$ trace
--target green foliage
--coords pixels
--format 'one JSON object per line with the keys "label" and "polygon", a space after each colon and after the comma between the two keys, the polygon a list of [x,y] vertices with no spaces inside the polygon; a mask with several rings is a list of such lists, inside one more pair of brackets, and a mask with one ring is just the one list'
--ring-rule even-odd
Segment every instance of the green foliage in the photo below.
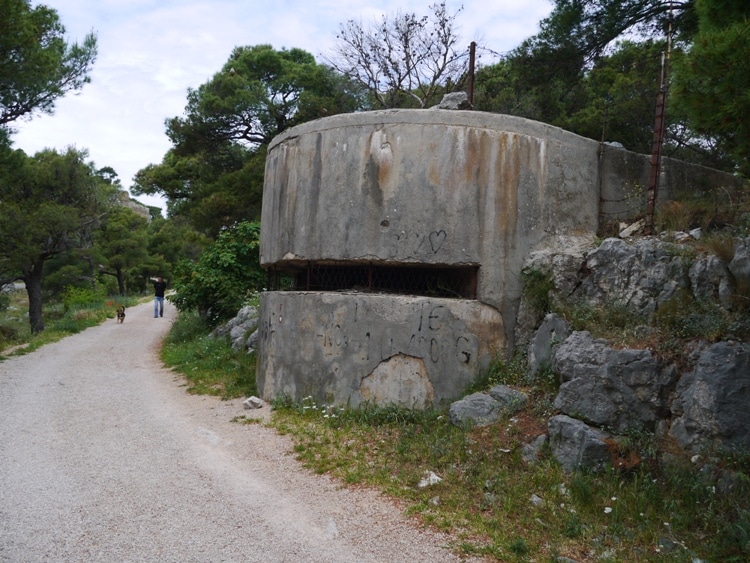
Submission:
{"label": "green foliage", "polygon": [[89,81],[88,75],[94,62],[97,51],[96,37],[93,33],[86,36],[81,45],[74,43],[70,45],[65,41],[65,29],[54,9],[41,4],[32,8],[28,0],[0,0],[0,126],[22,117],[28,117],[36,111],[52,113],[55,101],[66,93],[78,90]]}
{"label": "green foliage", "polygon": [[101,306],[105,299],[105,295],[101,292],[96,291],[88,288],[82,288],[69,286],[65,288],[62,294],[62,300],[65,313],[66,312],[79,309]]}
{"label": "green foliage", "polygon": [[521,277],[523,286],[523,296],[535,312],[542,315],[550,311],[552,307],[551,294],[554,289],[554,285],[552,277],[550,273],[535,269],[526,269],[522,271]]}
{"label": "green foliage", "polygon": [[699,0],[695,3],[698,14],[699,31],[687,56],[679,59],[676,69],[674,90],[678,101],[686,111],[692,125],[699,131],[715,139],[719,145],[733,156],[740,171],[746,175],[750,170],[750,126],[745,122],[750,111],[750,73],[747,68],[750,57],[750,8],[747,2],[736,0]]}
{"label": "green foliage", "polygon": [[176,216],[169,219],[158,218],[151,221],[148,232],[148,241],[149,263],[144,268],[148,276],[158,272],[167,279],[172,279],[177,266],[182,261],[195,262],[207,246],[211,243],[211,239],[194,229],[185,217]]}
{"label": "green foliage", "polygon": [[86,153],[70,147],[64,154],[48,149],[29,158],[20,151],[0,153],[0,158],[8,167],[0,166],[0,239],[4,241],[0,249],[0,280],[23,280],[29,293],[29,318],[33,333],[45,330],[42,312],[42,290],[45,262],[71,249],[90,246],[92,232],[112,202],[114,191],[111,186],[101,182],[92,165],[85,162]]}
{"label": "green foliage", "polygon": [[[467,554],[484,555],[494,560],[552,560],[553,555],[575,557],[586,552],[591,559],[624,561],[637,560],[682,560],[686,554],[711,560],[742,560],[747,557],[748,503],[750,482],[739,473],[732,494],[720,493],[704,475],[680,464],[658,463],[654,457],[626,475],[613,470],[602,474],[566,473],[545,458],[529,466],[518,453],[521,447],[542,430],[528,423],[531,405],[509,421],[468,431],[455,427],[441,411],[412,412],[409,408],[365,406],[362,410],[320,405],[308,398],[297,404],[285,398],[274,402],[273,426],[294,439],[296,457],[313,472],[330,474],[348,484],[374,487],[402,500],[411,514],[418,514],[424,523],[452,535],[454,549]],[[443,479],[438,485],[421,488],[417,485],[428,468]],[[671,553],[656,550],[663,537],[683,546]],[[538,507],[529,502],[532,493],[542,500]]]}
{"label": "green foliage", "polygon": [[713,342],[728,338],[750,338],[750,321],[747,315],[750,309],[747,305],[739,310],[729,311],[723,308],[718,302],[697,300],[687,292],[683,291],[679,293],[671,300],[663,305],[655,312],[653,322],[656,327],[671,338],[680,340],[703,339]]}
{"label": "green foliage", "polygon": [[267,144],[282,131],[298,123],[326,115],[356,109],[356,102],[341,94],[341,81],[325,67],[317,64],[312,55],[300,49],[275,51],[269,44],[235,48],[222,69],[208,82],[196,89],[189,89],[185,118],[174,118],[168,121],[168,134],[174,145],[190,152],[231,141],[252,145]]}
{"label": "green foliage", "polygon": [[495,385],[501,384],[508,385],[518,385],[522,386],[528,384],[527,373],[527,360],[523,355],[519,354],[510,359],[507,359],[499,355],[495,357],[486,370],[482,370],[474,382],[467,391],[469,393],[485,391]]}
{"label": "green foliage", "polygon": [[[10,354],[9,349],[16,354],[23,354],[31,352],[48,343],[57,341],[71,334],[75,334],[115,316],[115,303],[106,298],[103,292],[94,291],[90,289],[70,287],[65,292],[65,299],[60,302],[44,302],[44,314],[47,321],[44,332],[32,333],[26,316],[21,312],[28,307],[28,297],[25,291],[13,291],[8,294],[10,305],[6,311],[0,311],[0,353]],[[137,300],[128,298],[119,301],[127,307],[135,305]]]}
{"label": "green foliage", "polygon": [[[671,51],[665,77],[674,85],[668,90],[664,155],[724,170],[747,173],[750,142],[745,117],[748,113],[748,81],[747,62],[750,58],[748,4],[742,0],[702,0],[672,3],[659,0],[555,0],[553,12],[540,23],[540,32],[525,41],[497,63],[480,69],[475,80],[475,109],[518,115],[564,128],[593,139],[620,142],[628,149],[644,153],[651,153],[656,97],[661,81],[661,54]],[[670,49],[666,43],[669,28],[673,31]]]}
{"label": "green foliage", "polygon": [[255,355],[242,351],[234,352],[227,338],[217,338],[209,335],[210,328],[202,318],[194,313],[182,313],[175,322],[167,337],[161,354],[164,362],[184,374],[188,381],[188,389],[190,393],[214,395],[228,399],[256,394],[255,383]]}
{"label": "green foliage", "polygon": [[529,548],[525,539],[519,537],[512,541],[509,547],[510,551],[517,556],[526,556],[529,552]]}
{"label": "green foliage", "polygon": [[94,238],[96,245],[96,256],[99,270],[102,274],[114,277],[117,281],[119,295],[126,295],[128,278],[133,276],[137,268],[148,260],[148,220],[128,208],[122,207],[116,207],[109,214],[101,226],[94,234]]}
{"label": "green foliage", "polygon": [[352,82],[323,65],[318,65],[310,54],[300,49],[275,51],[269,44],[235,48],[221,70],[197,89],[190,89],[184,117],[176,117],[167,121],[167,133],[174,145],[158,165],[150,165],[137,173],[132,191],[136,194],[161,194],[167,198],[170,216],[184,216],[197,229],[211,237],[217,236],[221,229],[237,222],[258,220],[260,215],[266,147],[275,136],[293,125],[324,116],[361,109],[361,97]]}
{"label": "green foliage", "polygon": [[195,310],[212,325],[235,315],[252,293],[261,290],[265,284],[266,276],[259,263],[259,245],[260,225],[256,223],[242,222],[223,231],[214,242],[202,253],[195,263],[183,262],[178,267],[173,285],[177,293],[169,298],[180,311]]}
{"label": "green foliage", "polygon": [[560,308],[560,312],[570,324],[573,330],[586,330],[603,338],[615,338],[618,333],[634,329],[644,323],[644,317],[624,303],[608,303],[603,306],[596,306],[582,300],[570,306]]}
{"label": "green foliage", "polygon": [[555,120],[555,124],[571,131],[595,140],[616,141],[633,151],[648,154],[652,148],[655,102],[659,87],[658,79],[661,53],[666,49],[665,41],[646,40],[642,42],[624,41],[616,43],[609,54],[598,59],[581,80],[582,89],[579,107],[573,108]]}
{"label": "green foliage", "polygon": [[228,142],[214,144],[210,149],[189,152],[186,148],[169,150],[160,164],[148,166],[137,173],[132,191],[137,194],[163,194],[168,200],[171,219],[187,219],[195,229],[213,238],[225,227],[244,220],[257,220],[260,215],[265,157],[265,145],[252,149]]}

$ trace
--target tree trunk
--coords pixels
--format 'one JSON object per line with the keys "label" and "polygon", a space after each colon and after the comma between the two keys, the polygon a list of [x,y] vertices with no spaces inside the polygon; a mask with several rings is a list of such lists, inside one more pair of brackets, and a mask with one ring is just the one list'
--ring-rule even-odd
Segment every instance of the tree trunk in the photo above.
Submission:
{"label": "tree trunk", "polygon": [[31,332],[36,335],[45,329],[42,306],[42,285],[44,273],[44,261],[40,259],[33,263],[30,267],[24,269],[23,281],[25,282],[29,303],[29,316]]}
{"label": "tree trunk", "polygon": [[116,267],[116,277],[118,284],[119,295],[124,297],[125,293],[125,289],[124,274],[122,268]]}
{"label": "tree trunk", "polygon": [[96,269],[94,261],[91,255],[86,255],[86,261],[88,265],[89,273],[89,278],[90,276],[93,291],[96,292],[97,288],[97,282]]}

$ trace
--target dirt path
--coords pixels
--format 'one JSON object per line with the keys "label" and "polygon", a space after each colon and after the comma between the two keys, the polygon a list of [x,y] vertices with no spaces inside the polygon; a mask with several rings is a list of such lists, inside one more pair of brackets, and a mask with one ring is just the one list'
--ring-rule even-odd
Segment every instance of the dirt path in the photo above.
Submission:
{"label": "dirt path", "polygon": [[131,308],[123,326],[111,321],[25,355],[0,362],[0,561],[19,562],[55,561],[264,562],[443,562],[459,560],[446,549],[447,537],[417,529],[390,502],[372,492],[345,490],[332,480],[301,470],[290,454],[291,442],[265,427],[232,423],[231,418],[247,413],[239,402],[187,395],[179,378],[158,363],[157,348],[170,325],[175,310],[168,306],[163,319],[153,319],[151,303]]}

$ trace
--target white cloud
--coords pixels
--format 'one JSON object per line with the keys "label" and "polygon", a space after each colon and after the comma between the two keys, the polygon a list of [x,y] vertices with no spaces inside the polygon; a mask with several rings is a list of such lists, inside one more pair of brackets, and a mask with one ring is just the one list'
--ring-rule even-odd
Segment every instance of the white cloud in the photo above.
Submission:
{"label": "white cloud", "polygon": [[[71,41],[80,41],[92,30],[98,35],[99,55],[91,74],[92,82],[78,95],[69,95],[57,102],[54,116],[36,116],[33,120],[13,123],[15,146],[31,154],[46,147],[61,149],[71,145],[87,149],[98,167],[110,166],[116,170],[124,186],[129,187],[136,172],[149,164],[158,163],[171,145],[164,131],[164,120],[182,114],[188,87],[197,88],[221,68],[235,46],[268,43],[278,49],[298,47],[310,52],[320,61],[321,55],[329,51],[340,23],[353,19],[368,22],[399,10],[426,15],[434,0],[405,3],[393,0],[278,0],[274,2],[254,0],[44,0],[45,4],[57,11]],[[496,0],[492,2],[464,2],[465,8],[458,18],[459,33],[467,45],[472,41],[481,42],[495,52],[506,52],[537,31],[538,22],[550,12],[551,0]],[[164,205],[160,199],[141,197],[145,204]],[[460,4],[448,1],[448,8],[452,13]]]}

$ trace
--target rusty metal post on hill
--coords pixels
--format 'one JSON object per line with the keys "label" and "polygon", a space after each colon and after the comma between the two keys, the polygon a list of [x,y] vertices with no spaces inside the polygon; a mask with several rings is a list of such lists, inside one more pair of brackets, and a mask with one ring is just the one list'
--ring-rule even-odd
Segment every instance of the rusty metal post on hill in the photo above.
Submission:
{"label": "rusty metal post on hill", "polygon": [[467,90],[468,100],[473,108],[473,102],[475,70],[475,64],[476,42],[472,41],[470,45],[469,63],[468,82]]}
{"label": "rusty metal post on hill", "polygon": [[672,21],[672,7],[670,1],[670,13],[666,55],[662,51],[659,91],[657,95],[653,138],[649,177],[648,192],[644,228],[645,235],[655,235],[654,220],[660,177],[663,142],[664,141],[666,98],[668,77],[668,68],[671,51]]}
{"label": "rusty metal post on hill", "polygon": [[[658,192],[664,134],[666,95],[666,90],[663,77],[662,82],[657,96],[654,129],[652,144],[648,190],[648,195],[645,220],[645,234],[650,235],[654,235],[654,219],[656,203]],[[664,54],[662,54],[662,78],[664,74]]]}

